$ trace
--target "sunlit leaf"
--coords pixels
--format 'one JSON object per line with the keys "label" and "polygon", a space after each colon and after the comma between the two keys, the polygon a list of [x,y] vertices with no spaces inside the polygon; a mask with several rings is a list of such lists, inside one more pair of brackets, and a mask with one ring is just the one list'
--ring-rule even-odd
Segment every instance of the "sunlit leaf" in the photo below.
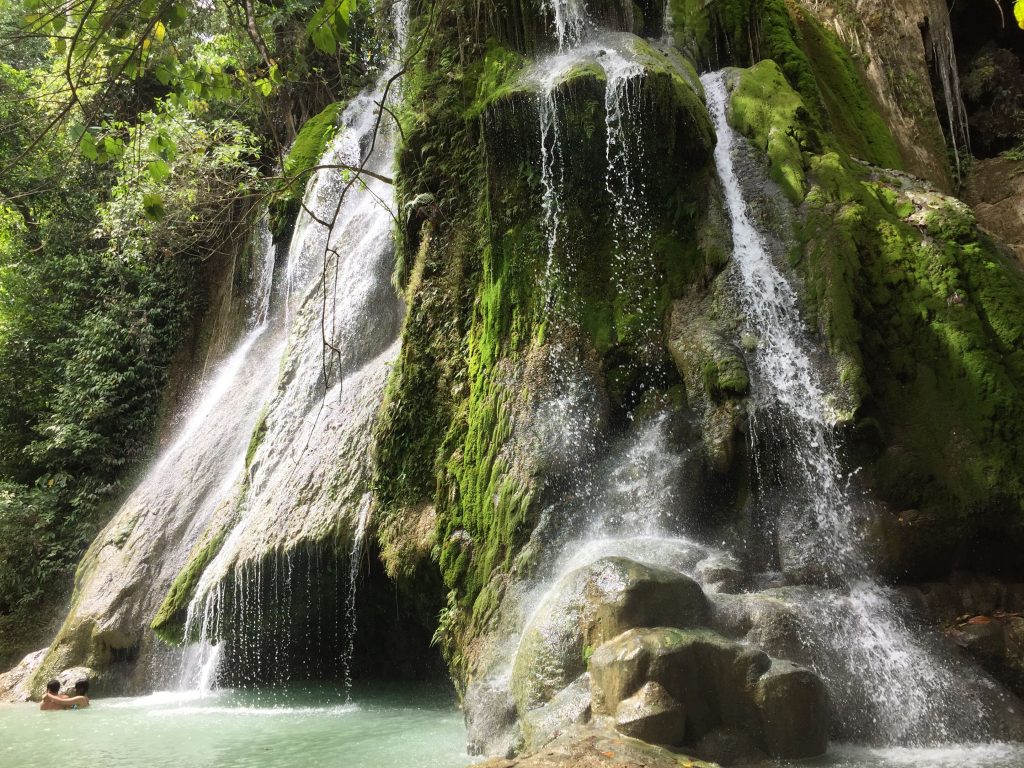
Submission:
{"label": "sunlit leaf", "polygon": [[151,162],[147,165],[147,169],[150,176],[154,182],[159,183],[163,181],[170,175],[171,171],[168,164],[162,160],[156,160]]}

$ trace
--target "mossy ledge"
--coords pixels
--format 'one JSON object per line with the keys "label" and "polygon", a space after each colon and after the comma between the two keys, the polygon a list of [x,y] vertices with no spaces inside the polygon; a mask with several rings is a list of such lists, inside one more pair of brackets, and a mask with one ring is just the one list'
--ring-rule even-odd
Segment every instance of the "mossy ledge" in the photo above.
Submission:
{"label": "mossy ledge", "polygon": [[269,208],[270,228],[275,240],[281,240],[294,224],[300,209],[305,188],[311,173],[310,169],[316,166],[326,147],[336,133],[338,120],[345,103],[338,101],[330,104],[303,124],[282,164],[283,175],[287,185],[272,196]]}
{"label": "mossy ledge", "polygon": [[165,642],[172,645],[180,645],[188,639],[184,637],[186,613],[188,606],[194,595],[200,579],[204,571],[218,553],[229,529],[219,526],[195,547],[185,566],[174,580],[150,625],[156,634]]}
{"label": "mossy ledge", "polygon": [[810,117],[809,125],[829,135],[832,144],[841,151],[877,165],[899,169],[904,164],[894,138],[867,86],[864,72],[831,30],[820,24],[810,11],[795,0],[725,0],[709,3],[702,0],[671,0],[676,44],[705,68],[716,69],[729,65],[746,67],[763,60],[773,60],[801,100]]}

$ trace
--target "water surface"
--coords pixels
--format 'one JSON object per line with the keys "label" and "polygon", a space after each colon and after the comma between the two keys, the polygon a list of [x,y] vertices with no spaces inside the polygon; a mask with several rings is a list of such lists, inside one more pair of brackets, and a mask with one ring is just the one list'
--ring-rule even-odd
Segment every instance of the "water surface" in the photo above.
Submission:
{"label": "water surface", "polygon": [[120,768],[280,768],[295,766],[336,766],[340,768],[455,768],[469,764],[463,720],[448,690],[405,686],[355,690],[351,704],[335,689],[292,688],[257,693],[223,691],[207,694],[168,692],[133,698],[96,699],[87,711],[41,713],[35,705],[0,705],[0,766],[7,768],[57,768],[72,764]]}

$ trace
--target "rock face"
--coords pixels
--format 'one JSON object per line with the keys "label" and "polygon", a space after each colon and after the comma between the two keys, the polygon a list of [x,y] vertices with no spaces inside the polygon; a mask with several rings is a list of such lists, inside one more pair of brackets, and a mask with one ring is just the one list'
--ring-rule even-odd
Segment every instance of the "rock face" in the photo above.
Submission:
{"label": "rock face", "polygon": [[617,729],[627,734],[670,745],[695,744],[722,728],[747,733],[758,746],[774,758],[795,759],[823,754],[828,745],[829,703],[823,683],[808,670],[788,662],[772,659],[761,651],[728,640],[706,629],[632,629],[599,647],[591,659],[592,703],[595,714],[613,716]]}
{"label": "rock face", "polygon": [[933,582],[901,589],[904,595],[914,607],[941,627],[949,638],[980,664],[985,670],[1019,697],[1024,697],[1024,584],[1002,582],[994,578],[968,573],[955,573],[948,582]]}
{"label": "rock face", "polygon": [[512,689],[520,715],[552,699],[555,694],[586,671],[586,653],[629,628],[647,626],[691,627],[705,624],[709,615],[709,605],[700,586],[692,579],[673,571],[644,565],[622,558],[603,558],[562,578],[537,611],[523,635],[512,671]]}
{"label": "rock face", "polygon": [[1015,160],[1004,156],[978,161],[972,166],[964,192],[964,200],[973,207],[979,227],[1004,241],[1013,252],[1019,262],[1024,265],[1024,160]]}
{"label": "rock face", "polygon": [[635,694],[619,702],[614,713],[614,722],[616,730],[625,735],[655,744],[674,744],[684,731],[686,716],[681,704],[673,698],[663,686],[656,682],[651,681],[644,684]]}
{"label": "rock face", "polygon": [[531,710],[523,716],[522,725],[525,746],[528,750],[538,748],[550,742],[572,726],[589,722],[591,715],[591,688],[589,674],[585,673],[553,697],[551,701],[539,708]]}
{"label": "rock face", "polygon": [[32,675],[42,662],[46,654],[47,649],[43,648],[27,655],[12,669],[0,675],[0,701],[26,701],[30,699],[31,695],[29,684]]}

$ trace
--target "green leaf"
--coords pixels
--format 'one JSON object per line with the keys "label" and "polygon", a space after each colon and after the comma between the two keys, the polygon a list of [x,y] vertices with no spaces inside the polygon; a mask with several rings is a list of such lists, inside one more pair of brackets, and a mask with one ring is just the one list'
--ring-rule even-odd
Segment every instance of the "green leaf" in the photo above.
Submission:
{"label": "green leaf", "polygon": [[93,135],[87,131],[81,134],[79,146],[80,153],[89,160],[97,160],[99,155]]}
{"label": "green leaf", "polygon": [[124,149],[123,142],[115,137],[108,136],[103,139],[103,148],[105,153],[111,157],[119,157],[123,155]]}
{"label": "green leaf", "polygon": [[147,168],[149,175],[154,182],[159,183],[166,179],[170,175],[171,171],[169,165],[162,160],[156,160],[148,163]]}
{"label": "green leaf", "polygon": [[168,9],[164,19],[168,27],[175,28],[184,23],[188,17],[188,7],[183,3],[176,3]]}
{"label": "green leaf", "polygon": [[143,209],[146,217],[151,220],[158,220],[164,217],[166,213],[162,196],[155,193],[147,193],[143,195]]}

